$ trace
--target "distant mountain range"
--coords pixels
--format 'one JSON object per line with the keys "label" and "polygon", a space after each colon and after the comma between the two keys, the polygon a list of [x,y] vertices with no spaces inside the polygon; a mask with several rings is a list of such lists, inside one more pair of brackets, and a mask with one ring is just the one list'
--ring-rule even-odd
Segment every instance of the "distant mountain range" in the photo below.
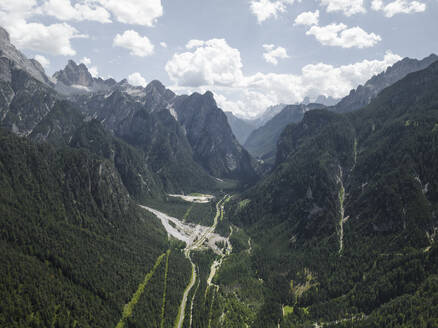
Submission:
{"label": "distant mountain range", "polygon": [[324,105],[318,104],[309,104],[303,105],[291,105],[285,106],[282,110],[266,123],[251,133],[244,145],[253,156],[260,159],[269,164],[273,164],[275,161],[275,157],[277,142],[284,128],[289,124],[301,121],[305,113],[308,111],[325,107]]}
{"label": "distant mountain range", "polygon": [[[437,327],[438,317],[438,59],[434,54],[422,60],[403,59],[355,90],[331,108],[319,103],[274,106],[253,120],[242,120],[219,109],[211,92],[178,96],[157,80],[144,87],[132,86],[126,81],[94,78],[85,65],[69,61],[65,68],[48,77],[38,62],[27,58],[11,44],[6,30],[0,30],[0,327],[175,327],[179,321],[185,327],[305,328],[309,327],[364,328]],[[153,206],[163,222],[138,205]],[[238,140],[242,141],[258,159],[253,159]],[[184,238],[191,239],[190,247],[185,246]]]}
{"label": "distant mountain range", "polygon": [[[406,58],[396,63],[385,71],[379,74],[374,76],[364,84],[351,91],[350,94],[339,101],[332,99],[328,99],[322,96],[316,98],[324,102],[320,105],[328,106],[334,102],[338,103],[327,108],[330,110],[339,113],[351,112],[359,109],[369,104],[382,90],[400,80],[410,73],[424,69],[438,59],[437,55],[433,54],[421,60]],[[263,160],[271,165],[275,160],[276,146],[280,135],[284,128],[290,123],[296,123],[302,120],[304,110],[288,106],[282,111],[277,113],[268,121],[260,126],[253,129],[249,135],[244,138],[244,147],[255,157]],[[234,122],[231,126],[236,130],[239,128]],[[320,108],[324,106],[313,105],[313,108]],[[303,113],[298,114],[299,111]]]}
{"label": "distant mountain range", "polygon": [[[255,164],[247,152],[242,148],[233,135],[224,114],[217,106],[211,94],[184,96],[177,96],[157,81],[153,81],[146,88],[130,86],[125,79],[118,83],[112,79],[93,78],[84,64],[77,65],[74,61],[70,60],[64,69],[55,73],[52,78],[48,78],[41,67],[36,61],[27,59],[10,43],[7,31],[1,30],[0,52],[2,60],[2,80],[6,82],[3,87],[0,125],[19,135],[38,135],[38,140],[43,141],[54,139],[63,140],[73,140],[74,135],[87,121],[96,120],[111,133],[107,136],[119,138],[136,149],[148,165],[148,180],[154,174],[154,185],[161,185],[167,191],[186,191],[202,189],[217,183],[215,178],[241,180],[245,184],[256,179]],[[63,99],[69,100],[71,108],[77,108],[81,113],[72,114],[77,120],[62,120],[62,115],[51,113],[53,109],[60,110],[59,102]],[[203,115],[193,115],[201,108]],[[58,117],[56,122],[47,122],[54,117]],[[52,129],[58,125],[64,128]],[[140,183],[140,173],[136,183]],[[51,136],[56,132],[56,139]],[[39,127],[42,123],[45,128]],[[68,123],[69,129],[65,128]]]}
{"label": "distant mountain range", "polygon": [[433,54],[421,60],[405,58],[389,67],[383,72],[374,76],[363,85],[358,86],[357,88],[350,91],[350,94],[345,97],[336,105],[329,109],[335,112],[340,113],[350,112],[362,108],[370,103],[382,90],[400,80],[410,73],[425,69],[426,68],[438,59],[438,55]]}

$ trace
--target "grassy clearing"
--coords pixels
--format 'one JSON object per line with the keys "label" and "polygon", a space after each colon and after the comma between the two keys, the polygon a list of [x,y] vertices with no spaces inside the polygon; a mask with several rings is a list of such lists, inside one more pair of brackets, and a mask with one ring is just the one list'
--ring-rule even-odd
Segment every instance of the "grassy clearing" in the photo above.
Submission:
{"label": "grassy clearing", "polygon": [[137,290],[132,297],[130,301],[130,302],[125,305],[123,310],[122,317],[116,327],[117,328],[123,328],[125,325],[126,321],[132,314],[133,310],[135,306],[138,302],[140,298],[143,293],[145,288],[152,277],[155,271],[160,264],[166,253],[164,253],[158,257],[156,262],[150,272],[146,274],[144,281],[139,285]]}
{"label": "grassy clearing", "polygon": [[169,258],[171,250],[169,249],[166,254],[166,261],[164,279],[163,298],[161,316],[161,328],[164,328],[165,320],[164,321],[165,312],[166,296],[167,280],[168,270]]}

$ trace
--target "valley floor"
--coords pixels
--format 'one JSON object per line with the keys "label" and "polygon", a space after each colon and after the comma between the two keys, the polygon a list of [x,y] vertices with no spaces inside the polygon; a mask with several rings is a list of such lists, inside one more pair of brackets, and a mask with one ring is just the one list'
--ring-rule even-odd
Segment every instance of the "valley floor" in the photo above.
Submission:
{"label": "valley floor", "polygon": [[[175,322],[175,327],[182,328],[186,317],[186,309],[188,297],[197,280],[202,278],[197,275],[196,265],[191,258],[191,254],[196,251],[206,252],[210,250],[215,254],[218,259],[213,261],[210,268],[210,272],[206,281],[207,285],[206,294],[211,286],[218,288],[212,281],[216,272],[220,267],[225,256],[229,255],[232,251],[232,247],[228,237],[224,237],[214,232],[219,221],[223,219],[224,213],[224,205],[232,196],[226,195],[216,203],[216,211],[212,225],[208,227],[192,223],[185,223],[178,219],[151,207],[140,205],[140,207],[152,213],[161,221],[169,236],[185,243],[184,255],[191,265],[192,269],[192,273],[189,283],[184,291],[179,308],[178,315]],[[189,202],[202,203],[210,201],[213,197],[209,195],[195,196],[173,195],[168,195],[174,197],[178,197]],[[193,320],[192,318],[194,301],[196,294],[193,294],[191,302],[188,321],[191,328]]]}

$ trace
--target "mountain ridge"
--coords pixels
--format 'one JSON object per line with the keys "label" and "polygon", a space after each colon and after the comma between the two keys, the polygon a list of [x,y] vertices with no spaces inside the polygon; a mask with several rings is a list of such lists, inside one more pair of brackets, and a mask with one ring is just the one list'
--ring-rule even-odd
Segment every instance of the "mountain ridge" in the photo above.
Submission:
{"label": "mountain ridge", "polygon": [[253,131],[247,139],[244,145],[253,156],[261,159],[271,165],[272,165],[275,160],[276,146],[281,133],[286,126],[291,123],[298,122],[303,118],[305,112],[316,109],[325,107],[324,105],[318,104],[302,104],[300,105],[287,105],[277,114],[264,125]]}
{"label": "mountain ridge", "polygon": [[[432,54],[420,60],[414,59],[406,57],[388,68],[384,71],[372,77],[363,85],[359,85],[356,89],[352,89],[349,94],[343,98],[335,105],[327,108],[330,110],[339,113],[351,112],[359,109],[369,104],[382,90],[400,80],[410,73],[424,69],[434,62],[438,60],[438,56]],[[287,118],[279,112],[263,125],[258,128],[253,130],[250,135],[246,138],[244,145],[253,156],[260,158],[272,164],[275,158],[276,146],[281,131],[270,136],[273,130],[281,130],[289,123],[294,123],[300,121],[302,117]]]}
{"label": "mountain ridge", "polygon": [[[438,292],[434,262],[437,258],[438,248],[434,240],[438,225],[438,200],[436,167],[438,150],[436,145],[438,114],[438,61],[423,70],[411,73],[383,91],[367,106],[357,111],[341,114],[325,109],[319,109],[306,112],[302,121],[287,126],[281,135],[275,168],[256,185],[232,201],[227,208],[229,220],[248,232],[254,245],[254,253],[249,260],[256,263],[256,278],[271,282],[271,298],[267,299],[261,309],[258,326],[268,326],[280,320],[285,326],[307,327],[309,322],[332,323],[337,327],[386,327],[389,321],[395,327],[420,325],[419,313],[426,313],[434,308],[431,300]],[[411,300],[419,305],[397,324],[394,317],[404,309],[405,300]],[[287,306],[295,310],[286,316],[273,310]],[[424,319],[430,323],[437,319],[435,315],[425,315]],[[265,310],[273,313],[269,320]],[[422,293],[425,287],[429,294]],[[236,278],[228,284],[235,284]]]}

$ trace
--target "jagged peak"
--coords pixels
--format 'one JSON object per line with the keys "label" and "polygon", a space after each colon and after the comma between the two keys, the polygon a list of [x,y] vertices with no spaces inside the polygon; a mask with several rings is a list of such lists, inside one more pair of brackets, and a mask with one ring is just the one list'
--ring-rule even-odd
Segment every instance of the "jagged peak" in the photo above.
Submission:
{"label": "jagged peak", "polygon": [[166,92],[166,87],[158,80],[153,80],[145,87],[147,93],[155,91],[162,95]]}
{"label": "jagged peak", "polygon": [[158,94],[159,97],[162,97],[168,101],[169,101],[175,97],[175,95],[172,91],[168,89],[158,80],[153,80],[147,85],[145,89],[147,94],[150,96],[155,94],[156,95]]}
{"label": "jagged peak", "polygon": [[218,107],[218,106],[214,97],[214,94],[210,91],[206,91],[203,96],[203,97],[207,99],[206,100],[207,102],[212,104],[212,106]]}
{"label": "jagged peak", "polygon": [[75,66],[77,66],[76,62],[72,59],[69,59],[67,64],[66,67],[69,66],[77,67]]}
{"label": "jagged peak", "polygon": [[210,91],[207,91],[203,94],[202,94],[198,92],[194,92],[188,97],[196,101],[200,101],[207,104],[212,105],[217,107],[217,104],[214,98],[214,94]]}
{"label": "jagged peak", "polygon": [[433,53],[428,56],[423,58],[424,59],[409,58],[411,57],[405,57],[401,60],[388,67],[385,71],[373,77],[370,81],[372,81],[374,77],[385,76],[383,75],[388,74],[393,71],[397,71],[400,67],[404,67],[406,65],[419,65],[430,64],[437,60],[438,60],[438,56]]}
{"label": "jagged peak", "polygon": [[165,86],[158,80],[154,80],[150,82],[146,87],[146,88],[150,87],[159,88],[165,88]]}
{"label": "jagged peak", "polygon": [[68,86],[75,85],[79,85],[89,87],[93,85],[93,78],[85,64],[81,63],[78,66],[74,60],[70,59],[64,69],[61,70],[54,73],[53,78],[62,83]]}
{"label": "jagged peak", "polygon": [[69,68],[75,70],[85,71],[89,73],[87,66],[83,63],[81,63],[77,64],[74,60],[70,59],[67,64],[65,68],[65,69]]}
{"label": "jagged peak", "polygon": [[438,60],[438,55],[434,54],[436,53],[431,53],[430,55],[423,59],[424,60],[434,60],[434,61]]}
{"label": "jagged peak", "polygon": [[214,95],[211,91],[207,91],[204,93],[204,97],[205,95],[206,97],[214,99]]}

